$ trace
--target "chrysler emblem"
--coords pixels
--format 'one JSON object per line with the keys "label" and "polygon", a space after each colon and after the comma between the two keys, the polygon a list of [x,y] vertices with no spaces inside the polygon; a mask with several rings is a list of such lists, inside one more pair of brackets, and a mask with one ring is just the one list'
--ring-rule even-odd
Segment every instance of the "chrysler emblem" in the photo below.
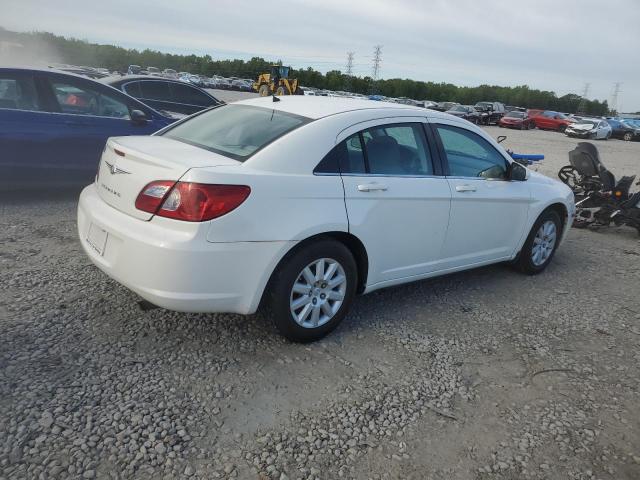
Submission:
{"label": "chrysler emblem", "polygon": [[129,174],[130,172],[124,170],[119,168],[114,164],[108,163],[110,162],[105,161],[105,163],[109,171],[112,175],[119,174]]}

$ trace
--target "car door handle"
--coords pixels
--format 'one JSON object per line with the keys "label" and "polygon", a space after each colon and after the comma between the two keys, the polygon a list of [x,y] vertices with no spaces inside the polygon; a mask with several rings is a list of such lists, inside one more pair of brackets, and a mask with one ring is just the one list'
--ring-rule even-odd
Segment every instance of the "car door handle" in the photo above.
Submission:
{"label": "car door handle", "polygon": [[385,191],[387,190],[387,186],[382,184],[376,183],[370,183],[368,184],[362,184],[357,186],[358,191],[362,192],[381,191]]}
{"label": "car door handle", "polygon": [[476,187],[471,185],[457,185],[456,187],[456,191],[459,192],[474,192],[476,191]]}

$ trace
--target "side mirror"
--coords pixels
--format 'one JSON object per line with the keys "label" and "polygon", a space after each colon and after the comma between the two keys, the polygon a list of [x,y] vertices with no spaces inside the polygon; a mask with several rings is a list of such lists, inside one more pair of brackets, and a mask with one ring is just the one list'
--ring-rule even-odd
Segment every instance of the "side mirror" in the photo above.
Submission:
{"label": "side mirror", "polygon": [[501,143],[505,140],[506,140],[507,137],[505,135],[501,135],[497,137],[497,143]]}
{"label": "side mirror", "polygon": [[143,111],[135,109],[130,112],[130,119],[133,124],[138,125],[144,125],[146,124],[148,120],[147,116]]}
{"label": "side mirror", "polygon": [[511,162],[509,170],[509,180],[516,181],[523,181],[527,180],[528,172],[526,168],[522,165],[514,161],[515,162]]}

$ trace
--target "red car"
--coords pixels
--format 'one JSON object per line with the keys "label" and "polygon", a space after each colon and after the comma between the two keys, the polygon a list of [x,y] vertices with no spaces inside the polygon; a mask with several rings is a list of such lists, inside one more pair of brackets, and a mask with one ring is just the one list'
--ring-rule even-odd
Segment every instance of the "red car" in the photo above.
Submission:
{"label": "red car", "polygon": [[531,117],[531,121],[533,124],[533,128],[537,127],[544,130],[553,130],[561,132],[564,132],[567,126],[574,122],[573,120],[558,112],[546,110]]}
{"label": "red car", "polygon": [[511,111],[501,118],[498,125],[501,127],[512,128],[517,128],[521,130],[532,128],[532,123],[530,118],[525,112],[517,111]]}

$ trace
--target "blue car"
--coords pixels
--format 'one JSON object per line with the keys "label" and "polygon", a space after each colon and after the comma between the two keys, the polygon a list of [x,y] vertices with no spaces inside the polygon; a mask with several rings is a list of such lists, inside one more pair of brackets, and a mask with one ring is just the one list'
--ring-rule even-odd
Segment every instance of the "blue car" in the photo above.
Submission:
{"label": "blue car", "polygon": [[135,99],[111,87],[83,77],[51,70],[0,68],[0,191],[33,188],[87,185],[93,180],[106,139],[113,136],[148,135],[174,122],[172,118],[163,115]]}

